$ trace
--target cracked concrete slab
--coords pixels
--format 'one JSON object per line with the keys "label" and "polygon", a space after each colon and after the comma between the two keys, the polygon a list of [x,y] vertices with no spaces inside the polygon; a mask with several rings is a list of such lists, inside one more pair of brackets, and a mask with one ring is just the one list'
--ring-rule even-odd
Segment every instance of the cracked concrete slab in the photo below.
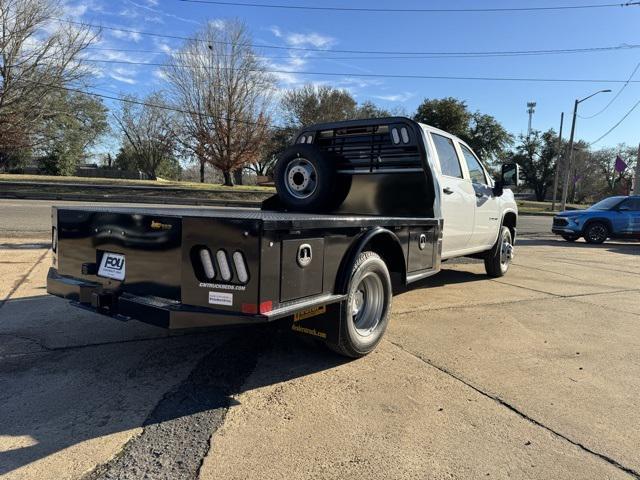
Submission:
{"label": "cracked concrete slab", "polygon": [[599,452],[638,472],[640,467],[637,451],[640,435],[636,426],[640,421],[637,393],[640,389],[640,327],[637,316],[620,313],[613,314],[608,309],[584,303],[582,296],[580,301],[572,299],[552,299],[525,301],[505,306],[476,306],[438,312],[438,315],[410,314],[398,317],[391,325],[388,338],[414,354],[461,377],[506,401],[540,422],[595,451]]}
{"label": "cracked concrete slab", "polygon": [[212,449],[201,470],[201,479],[296,479],[319,478],[331,479],[486,478],[561,478],[565,479],[606,478],[629,478],[624,472],[550,433],[388,342],[383,342],[375,352],[366,358],[341,364],[331,369],[276,384],[271,378],[273,372],[298,369],[325,353],[275,350],[261,359],[257,368],[244,387],[245,392],[235,397],[239,404],[231,408],[224,425],[212,439]]}

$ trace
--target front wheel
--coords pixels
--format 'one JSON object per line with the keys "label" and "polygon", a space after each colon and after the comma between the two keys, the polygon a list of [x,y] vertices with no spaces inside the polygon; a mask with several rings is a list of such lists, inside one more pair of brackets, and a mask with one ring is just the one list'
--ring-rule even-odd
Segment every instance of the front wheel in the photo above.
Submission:
{"label": "front wheel", "polygon": [[373,351],[382,338],[387,328],[392,300],[392,286],[388,269],[385,263],[376,253],[368,251],[360,254],[353,267],[349,285],[346,306],[343,310],[340,325],[340,334],[338,344],[328,344],[333,350],[342,355],[354,358],[359,358]]}
{"label": "front wheel", "polygon": [[589,224],[586,228],[584,233],[584,237],[587,243],[594,244],[601,244],[608,238],[609,232],[607,227],[604,223],[600,222],[594,222]]}
{"label": "front wheel", "polygon": [[514,255],[514,248],[512,242],[512,237],[511,232],[508,227],[502,225],[497,241],[493,248],[489,251],[487,253],[484,260],[486,273],[492,277],[502,277],[507,273]]}

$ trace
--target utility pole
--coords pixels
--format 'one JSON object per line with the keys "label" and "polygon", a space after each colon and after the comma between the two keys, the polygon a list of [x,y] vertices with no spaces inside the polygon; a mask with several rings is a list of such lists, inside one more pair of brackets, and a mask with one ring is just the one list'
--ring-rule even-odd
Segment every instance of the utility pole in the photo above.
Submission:
{"label": "utility pole", "polygon": [[640,144],[638,148],[638,153],[636,163],[635,173],[633,194],[636,195],[640,195]]}
{"label": "utility pole", "polygon": [[560,161],[562,157],[561,151],[562,147],[562,135],[563,127],[564,111],[561,114],[560,126],[558,138],[557,156],[556,158],[553,188],[552,207],[551,211],[555,211],[555,208],[557,197],[558,182],[560,166]]}
{"label": "utility pole", "polygon": [[574,106],[571,131],[568,148],[568,153],[566,157],[564,176],[563,189],[561,203],[561,211],[564,211],[566,208],[566,203],[568,192],[570,177],[570,172],[572,164],[573,155],[573,151],[575,128],[577,113],[577,109],[580,101],[576,98]]}
{"label": "utility pole", "polygon": [[604,90],[600,90],[582,99],[576,99],[574,106],[572,124],[568,149],[568,153],[565,164],[564,180],[561,207],[562,212],[566,209],[566,203],[568,192],[570,176],[570,172],[572,164],[574,139],[577,110],[579,104],[600,93],[610,93],[611,89],[606,89]]}
{"label": "utility pole", "polygon": [[527,112],[529,116],[528,125],[528,131],[527,136],[530,136],[532,131],[532,117],[535,112],[535,108],[537,104],[536,102],[529,102],[528,101],[527,106],[528,107]]}

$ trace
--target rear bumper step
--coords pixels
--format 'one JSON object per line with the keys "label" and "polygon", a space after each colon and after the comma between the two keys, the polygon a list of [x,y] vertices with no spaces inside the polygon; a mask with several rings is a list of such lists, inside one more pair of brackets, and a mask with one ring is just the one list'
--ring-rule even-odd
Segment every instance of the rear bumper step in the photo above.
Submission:
{"label": "rear bumper step", "polygon": [[267,322],[276,318],[268,315],[253,315],[222,312],[211,309],[186,306],[177,301],[156,297],[144,297],[123,293],[119,294],[103,290],[101,285],[59,275],[54,268],[50,268],[47,278],[47,292],[53,295],[77,302],[82,306],[98,313],[120,318],[126,317],[170,329],[178,329],[260,323]]}
{"label": "rear bumper step", "polygon": [[50,267],[47,278],[47,293],[78,303],[83,308],[121,319],[134,319],[164,328],[177,329],[263,323],[291,316],[301,310],[339,303],[346,299],[346,295],[320,295],[281,306],[274,310],[260,314],[232,313],[206,308],[185,305],[177,301],[153,296],[138,296],[127,293],[121,293],[104,290],[100,284],[85,281],[70,277],[59,275],[55,268]]}

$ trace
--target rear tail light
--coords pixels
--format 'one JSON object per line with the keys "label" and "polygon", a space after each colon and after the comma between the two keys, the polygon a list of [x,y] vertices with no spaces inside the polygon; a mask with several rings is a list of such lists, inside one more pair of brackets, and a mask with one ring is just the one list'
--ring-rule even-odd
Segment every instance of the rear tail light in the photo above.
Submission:
{"label": "rear tail light", "polygon": [[211,255],[208,249],[202,248],[199,253],[200,258],[203,268],[205,275],[209,281],[215,279],[215,271],[212,260]]}
{"label": "rear tail light", "polygon": [[225,250],[218,250],[216,254],[216,258],[222,279],[225,281],[230,281],[232,276],[227,257]]}
{"label": "rear tail light", "polygon": [[237,251],[233,255],[233,261],[238,279],[242,283],[247,283],[248,279],[248,273],[243,255],[241,252]]}

